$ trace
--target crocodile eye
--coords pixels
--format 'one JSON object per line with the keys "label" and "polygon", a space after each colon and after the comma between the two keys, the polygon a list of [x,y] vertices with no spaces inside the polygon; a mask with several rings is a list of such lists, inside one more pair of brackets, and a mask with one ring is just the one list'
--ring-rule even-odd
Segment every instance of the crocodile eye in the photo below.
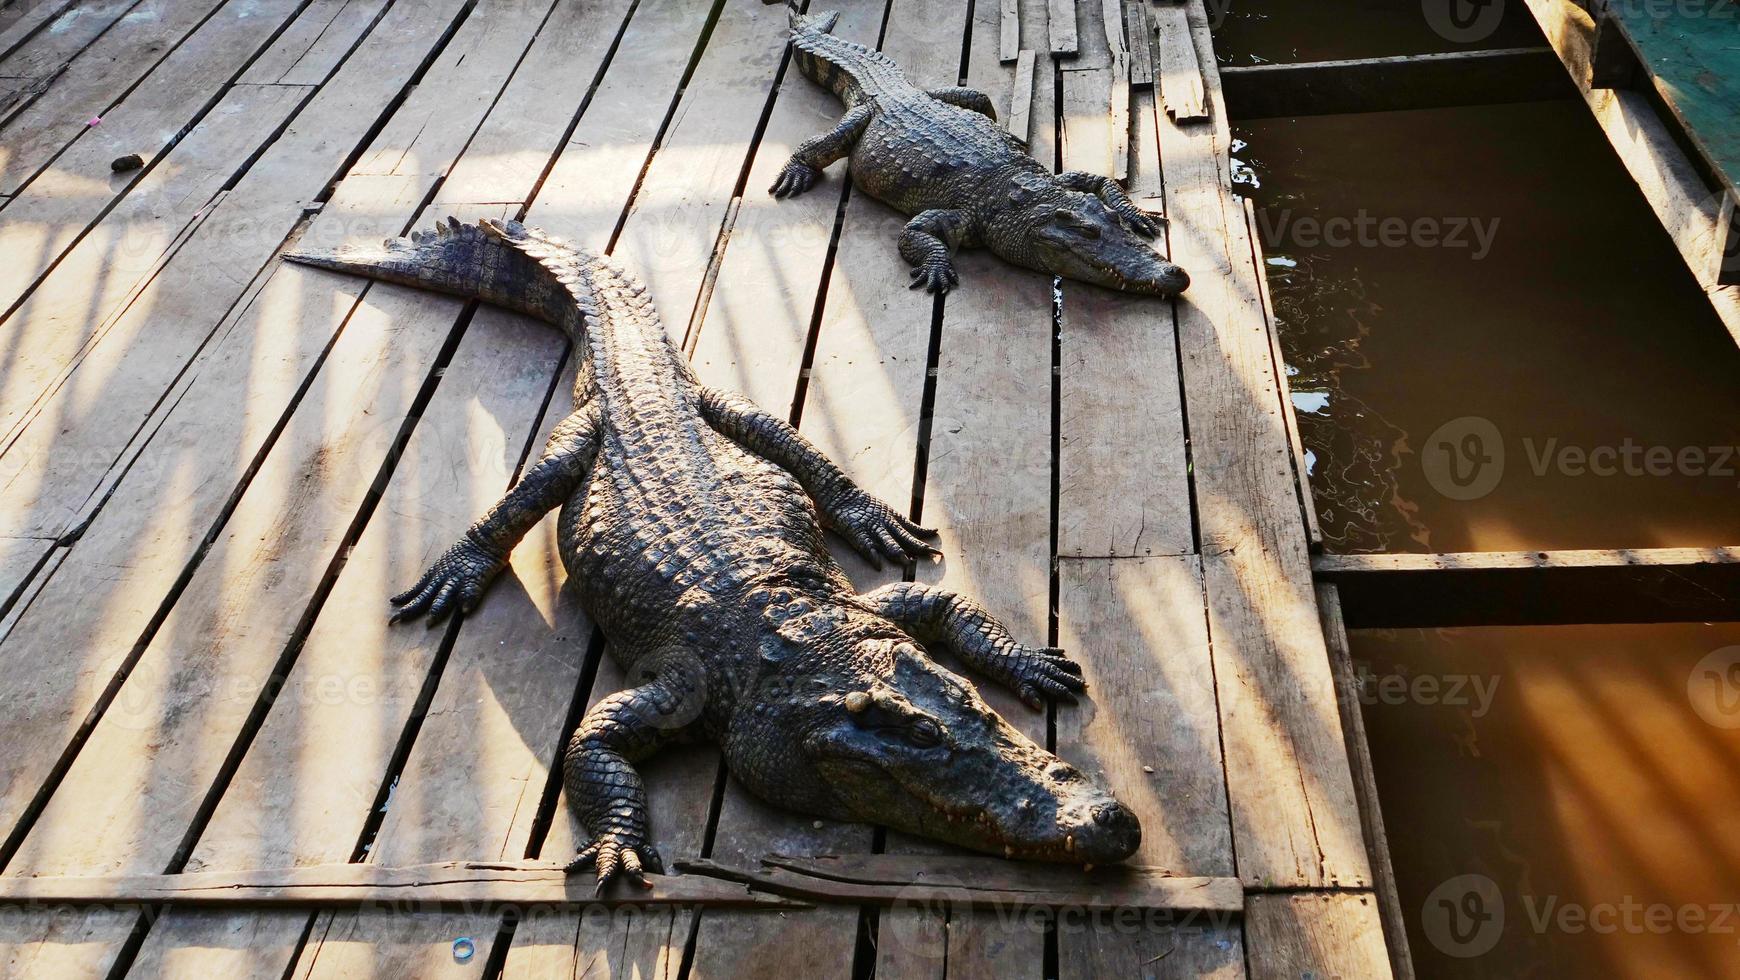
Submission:
{"label": "crocodile eye", "polygon": [[907,730],[908,741],[920,748],[934,747],[942,742],[942,733],[940,727],[933,721],[929,719],[920,719]]}
{"label": "crocodile eye", "polygon": [[1088,223],[1083,223],[1074,227],[1085,239],[1096,240],[1100,238],[1102,233],[1099,225]]}

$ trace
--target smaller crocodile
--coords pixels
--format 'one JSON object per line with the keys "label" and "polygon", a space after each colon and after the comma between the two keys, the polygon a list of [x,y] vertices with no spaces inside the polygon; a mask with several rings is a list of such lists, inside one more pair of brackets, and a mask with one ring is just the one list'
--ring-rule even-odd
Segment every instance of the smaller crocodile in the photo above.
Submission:
{"label": "smaller crocodile", "polygon": [[832,12],[806,17],[793,13],[791,33],[796,62],[805,76],[836,93],[847,110],[834,130],[801,143],[769,190],[780,199],[810,190],[827,166],[849,156],[851,180],[858,189],[912,217],[899,238],[900,256],[913,266],[911,287],[942,293],[959,284],[951,256],[958,247],[982,246],[1016,265],[1118,290],[1173,297],[1189,286],[1188,273],[1158,254],[1146,240],[1156,237],[1165,218],[1139,209],[1112,178],[1077,170],[1055,175],[1027,154],[1021,142],[997,124],[989,96],[964,86],[922,91],[908,82],[898,65],[886,55],[829,33],[840,15]]}

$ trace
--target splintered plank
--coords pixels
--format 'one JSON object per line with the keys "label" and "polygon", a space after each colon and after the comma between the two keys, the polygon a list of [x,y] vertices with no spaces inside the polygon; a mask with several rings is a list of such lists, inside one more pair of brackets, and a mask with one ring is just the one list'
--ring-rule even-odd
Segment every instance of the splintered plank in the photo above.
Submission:
{"label": "splintered plank", "polygon": [[[40,37],[55,42],[52,50],[36,42],[0,64],[0,75],[52,81],[35,98],[22,98],[0,125],[5,150],[0,153],[0,193],[15,194],[69,144],[87,135],[92,118],[122,122],[123,139],[137,139],[143,134],[157,132],[127,127],[128,113],[111,117],[110,109],[120,111],[127,101],[116,102],[154,68],[176,66],[183,70],[193,63],[179,56],[179,43],[199,45],[207,27],[201,25],[225,0],[200,0],[172,4],[111,2],[81,5],[67,32],[51,28]],[[259,20],[236,31],[239,21],[235,13],[218,13],[211,23],[220,31],[229,30],[236,49],[224,56],[247,58],[260,38],[268,37],[298,5],[258,11]],[[194,109],[214,98],[227,75],[190,78],[184,99]],[[92,196],[111,185],[106,161],[127,152],[152,153],[141,145],[112,154],[104,160],[104,171],[81,174],[90,182],[83,195]],[[174,133],[173,120],[164,120],[161,132]],[[66,44],[81,38],[87,43],[73,49]]]}
{"label": "splintered plank", "polygon": [[[1219,116],[1209,125],[1158,120],[1173,256],[1194,276],[1189,301],[1177,305],[1205,581],[1239,876],[1248,886],[1362,887],[1370,878],[1325,644],[1317,619],[1303,525],[1298,516],[1288,441],[1259,296],[1248,262],[1236,267],[1229,254],[1230,224],[1244,217],[1229,188],[1227,123]],[[1207,66],[1213,63],[1206,14],[1199,3],[1190,4],[1190,35]],[[1211,95],[1219,78],[1210,70]]]}
{"label": "splintered plank", "polygon": [[[1188,467],[1172,302],[1064,281],[1060,373],[1062,430],[1060,434],[1058,542],[1059,556],[1131,556],[1184,554],[1194,550]],[[1064,169],[1109,173],[1111,145],[1105,134],[1105,73],[1064,71]],[[1151,92],[1135,93],[1135,136],[1128,192],[1139,207],[1164,213],[1156,116]],[[1155,247],[1167,248],[1165,232]]]}
{"label": "splintered plank", "polygon": [[1249,895],[1247,899],[1245,921],[1249,953],[1250,976],[1255,980],[1295,980],[1302,977],[1356,977],[1384,980],[1393,976],[1379,922],[1377,904],[1370,891]]}
{"label": "splintered plank", "polygon": [[1166,114],[1179,123],[1209,118],[1202,67],[1187,13],[1186,4],[1166,3],[1157,5],[1153,10],[1157,35],[1157,80]]}
{"label": "splintered plank", "polygon": [[[977,599],[1026,644],[1047,646],[1050,614],[1052,277],[1017,268],[980,249],[955,256],[962,285],[945,299],[921,506],[923,522],[939,530],[942,563],[919,562],[917,579]],[[881,913],[876,968],[878,977],[940,976],[946,962],[950,977],[1040,977],[1043,964],[1045,929],[1033,917],[992,910],[939,910],[915,899]],[[976,5],[967,83],[986,92],[1000,108],[1014,96],[1015,74],[991,57],[997,23]],[[1047,740],[1047,716],[967,671],[992,708],[1042,746]],[[937,855],[950,853],[946,846],[890,832],[889,852]],[[1040,89],[1039,113],[1052,115],[1051,85]],[[1043,70],[1049,79],[1053,68],[1048,56]]]}

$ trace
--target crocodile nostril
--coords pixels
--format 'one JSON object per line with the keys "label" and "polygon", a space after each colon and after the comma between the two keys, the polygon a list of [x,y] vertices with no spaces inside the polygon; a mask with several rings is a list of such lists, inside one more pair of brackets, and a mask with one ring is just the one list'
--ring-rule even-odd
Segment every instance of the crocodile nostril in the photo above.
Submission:
{"label": "crocodile nostril", "polygon": [[1094,807],[1092,811],[1092,817],[1095,823],[1102,826],[1110,826],[1127,823],[1130,814],[1126,808],[1116,803],[1103,803]]}

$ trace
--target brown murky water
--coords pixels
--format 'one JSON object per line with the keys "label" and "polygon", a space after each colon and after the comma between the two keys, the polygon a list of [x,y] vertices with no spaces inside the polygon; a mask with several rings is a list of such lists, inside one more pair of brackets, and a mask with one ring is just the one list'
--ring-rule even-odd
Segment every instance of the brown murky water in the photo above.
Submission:
{"label": "brown murky water", "polygon": [[1523,0],[1246,0],[1208,0],[1207,7],[1214,27],[1217,58],[1224,66],[1366,58],[1544,44]]}
{"label": "brown murky water", "polygon": [[1740,353],[1582,104],[1568,101],[1243,122],[1237,129],[1245,189],[1258,201],[1270,279],[1327,548],[1338,553],[1740,545]]}
{"label": "brown murky water", "polygon": [[1740,623],[1354,632],[1350,640],[1364,679],[1362,701],[1411,949],[1422,978],[1683,978],[1740,976]]}

